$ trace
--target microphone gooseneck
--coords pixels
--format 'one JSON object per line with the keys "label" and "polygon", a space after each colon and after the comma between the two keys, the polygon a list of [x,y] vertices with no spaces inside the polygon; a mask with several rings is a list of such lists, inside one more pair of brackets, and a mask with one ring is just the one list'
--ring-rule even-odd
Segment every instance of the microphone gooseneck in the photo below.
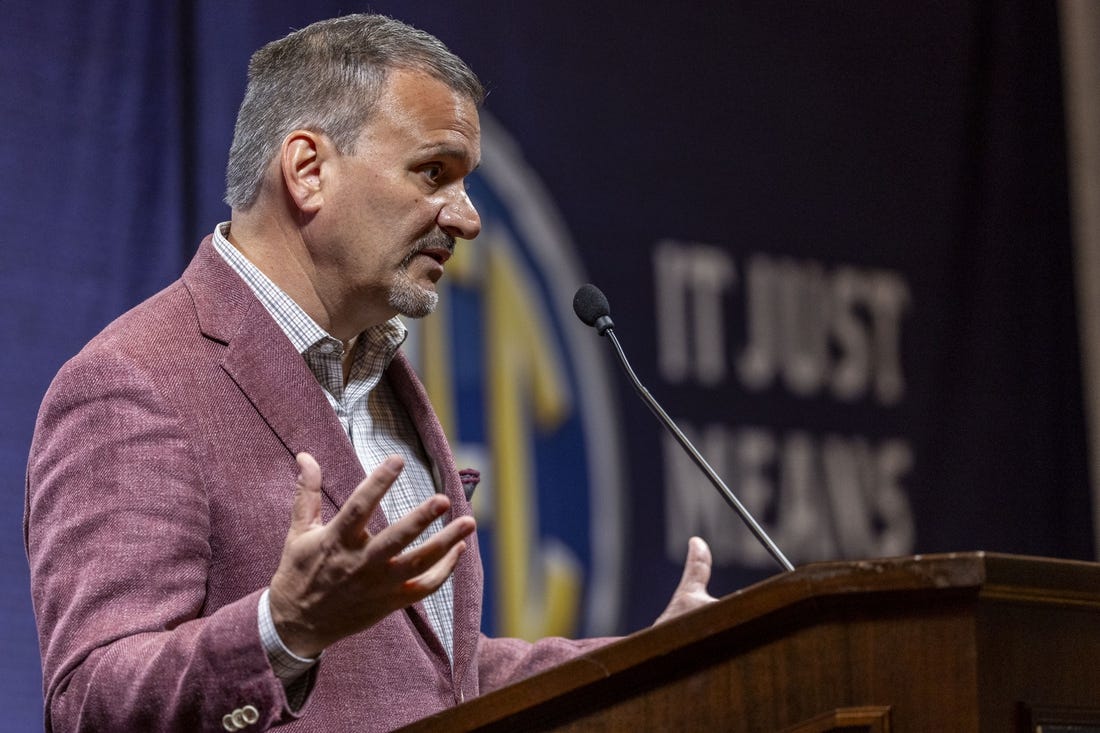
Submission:
{"label": "microphone gooseneck", "polygon": [[639,380],[631,366],[614,332],[614,325],[610,317],[610,307],[605,295],[593,284],[584,284],[576,293],[573,301],[574,311],[583,323],[597,329],[599,335],[608,337],[622,366],[640,397],[650,410],[677,441],[755,536],[784,570],[791,571],[794,567],[763,529]]}

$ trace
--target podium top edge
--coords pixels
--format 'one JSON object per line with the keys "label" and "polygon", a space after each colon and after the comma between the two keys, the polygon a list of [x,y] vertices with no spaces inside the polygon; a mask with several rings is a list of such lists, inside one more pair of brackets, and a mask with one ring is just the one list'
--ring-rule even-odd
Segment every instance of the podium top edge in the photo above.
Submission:
{"label": "podium top edge", "polygon": [[[1022,594],[1075,597],[1088,596],[1100,604],[1100,563],[1084,561],[973,551],[965,552],[929,554],[850,561],[832,561],[812,563],[800,566],[793,571],[776,575],[734,593],[727,597],[777,594],[791,600],[792,593],[806,597],[817,597],[852,594],[953,589],[1000,597],[1010,588]],[[777,590],[784,586],[791,586],[787,593]]]}

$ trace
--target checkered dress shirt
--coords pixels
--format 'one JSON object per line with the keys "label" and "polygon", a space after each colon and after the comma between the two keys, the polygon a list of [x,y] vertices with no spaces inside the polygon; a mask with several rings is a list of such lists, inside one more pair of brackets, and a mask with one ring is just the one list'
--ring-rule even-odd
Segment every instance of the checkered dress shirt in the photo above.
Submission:
{"label": "checkered dress shirt", "polygon": [[[352,342],[353,360],[346,386],[343,380],[344,343],[328,334],[289,297],[227,240],[229,222],[217,226],[213,239],[214,248],[237,274],[246,282],[307,363],[325,392],[326,398],[348,434],[362,466],[368,474],[392,453],[402,456],[406,466],[380,503],[388,522],[398,520],[437,491],[416,427],[382,375],[408,333],[398,317],[364,331]],[[293,681],[316,662],[291,654],[274,631],[266,591],[260,603],[260,632],[275,672],[286,683]],[[428,616],[449,657],[453,657],[453,589],[451,577],[423,602]],[[443,527],[441,517],[409,546],[417,546]]]}

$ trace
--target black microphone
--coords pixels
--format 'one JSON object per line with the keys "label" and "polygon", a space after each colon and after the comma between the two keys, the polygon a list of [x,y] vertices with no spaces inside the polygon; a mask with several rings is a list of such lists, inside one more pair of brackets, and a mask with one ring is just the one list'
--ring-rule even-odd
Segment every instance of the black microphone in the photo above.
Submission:
{"label": "black microphone", "polygon": [[741,519],[784,570],[791,571],[794,567],[743,505],[642,384],[632,368],[614,332],[614,324],[610,317],[610,307],[604,294],[593,284],[585,284],[578,289],[573,300],[574,311],[581,321],[596,329],[600,336],[607,336],[612,343],[619,360],[638,394],[657,418],[679,443]]}

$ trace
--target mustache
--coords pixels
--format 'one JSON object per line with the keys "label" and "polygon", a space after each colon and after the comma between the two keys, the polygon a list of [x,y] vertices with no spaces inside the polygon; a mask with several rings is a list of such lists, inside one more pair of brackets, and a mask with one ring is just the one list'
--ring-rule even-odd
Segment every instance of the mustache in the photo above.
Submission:
{"label": "mustache", "polygon": [[456,247],[456,241],[454,237],[441,230],[436,230],[424,236],[417,240],[412,251],[408,254],[403,263],[405,265],[409,264],[413,258],[425,250],[434,249],[446,249],[449,254],[453,254]]}

